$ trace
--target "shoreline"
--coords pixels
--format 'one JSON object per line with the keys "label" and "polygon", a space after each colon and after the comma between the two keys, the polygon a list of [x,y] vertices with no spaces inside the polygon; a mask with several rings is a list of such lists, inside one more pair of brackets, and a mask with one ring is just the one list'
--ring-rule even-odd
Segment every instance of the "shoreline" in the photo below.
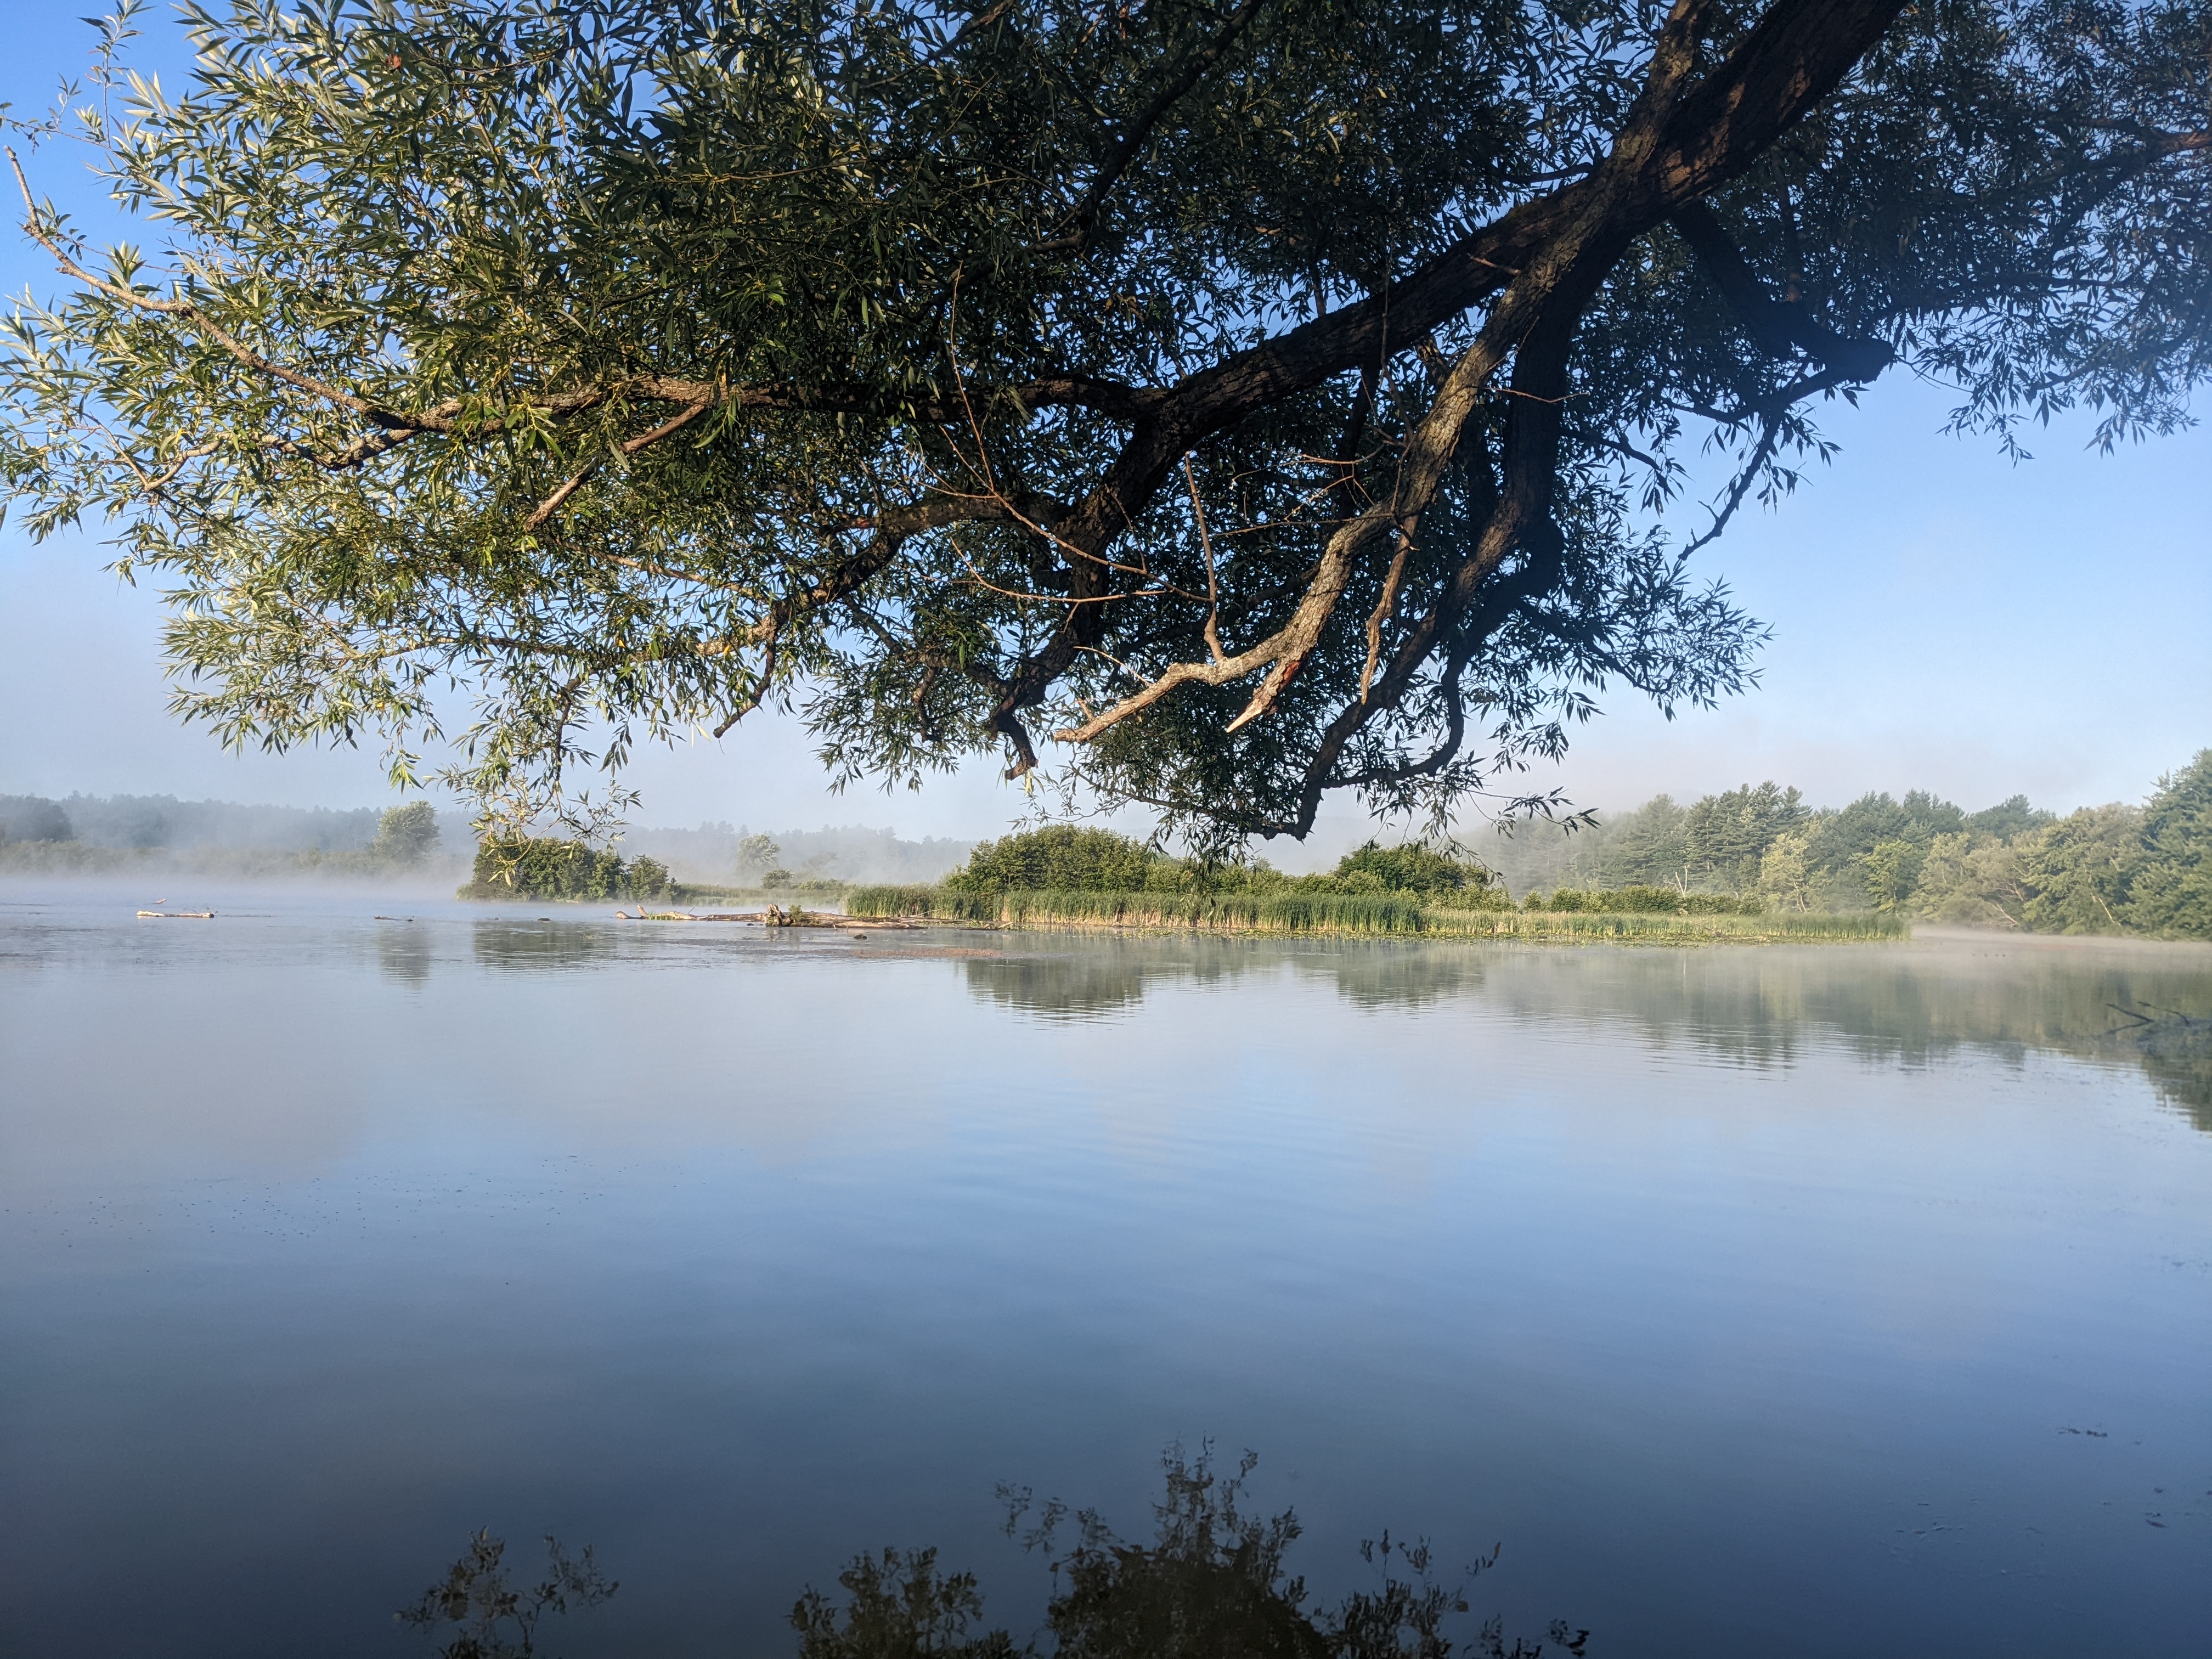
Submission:
{"label": "shoreline", "polygon": [[1426,906],[1408,897],[1285,892],[1228,895],[1061,892],[963,893],[947,889],[859,888],[848,894],[845,913],[856,923],[923,923],[1003,931],[1073,930],[1089,932],[1281,937],[1416,938],[1556,943],[1756,944],[1820,942],[1893,942],[1911,939],[1911,923],[1896,917],[1646,912],[1537,911]]}

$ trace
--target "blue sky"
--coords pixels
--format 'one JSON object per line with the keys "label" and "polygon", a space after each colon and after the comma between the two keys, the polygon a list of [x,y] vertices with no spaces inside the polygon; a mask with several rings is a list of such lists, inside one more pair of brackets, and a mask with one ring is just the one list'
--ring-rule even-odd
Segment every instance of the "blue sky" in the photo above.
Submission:
{"label": "blue sky", "polygon": [[[1823,420],[1844,453],[1778,512],[1747,512],[1698,562],[1775,631],[1753,693],[1668,722],[1632,695],[1615,693],[1563,766],[1530,775],[1525,784],[1564,787],[1583,805],[1626,806],[1662,790],[1686,797],[1768,777],[1799,784],[1814,803],[1839,804],[1870,789],[1930,788],[1975,808],[2019,791],[2056,808],[2140,796],[2212,738],[2212,439],[2199,430],[2104,456],[2086,450],[2087,422],[2033,435],[2033,461],[2014,464],[1986,441],[1940,435],[1950,398],[1894,371],[1854,409],[1832,404]],[[165,714],[155,594],[118,587],[94,536],[32,544],[11,526],[0,533],[0,792],[160,792],[304,805],[379,803],[388,794],[374,751],[234,757]],[[713,818],[781,827],[830,822],[889,824],[908,836],[995,834],[1022,811],[1023,799],[984,763],[915,793],[830,794],[802,730],[769,719],[714,742],[644,754],[633,772],[648,822],[683,823]],[[77,6],[14,3],[0,93],[21,112],[41,106],[91,39]],[[40,252],[12,231],[0,235],[0,279],[10,294],[57,287]],[[94,220],[97,204],[60,149],[33,158],[37,185]],[[1316,853],[1365,832],[1347,800],[1325,823]]]}

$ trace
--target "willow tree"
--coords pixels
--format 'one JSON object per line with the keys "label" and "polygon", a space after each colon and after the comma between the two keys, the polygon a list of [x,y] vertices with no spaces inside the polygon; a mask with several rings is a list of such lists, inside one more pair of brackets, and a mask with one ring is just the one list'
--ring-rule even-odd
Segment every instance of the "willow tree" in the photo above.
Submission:
{"label": "willow tree", "polygon": [[[2202,0],[1680,0],[1669,10],[1623,0],[240,0],[222,12],[184,7],[198,58],[181,91],[130,74],[130,14],[111,20],[84,97],[22,133],[27,225],[65,280],[17,312],[1,378],[5,479],[33,532],[104,520],[124,570],[169,581],[176,707],[240,744],[386,736],[403,775],[458,684],[476,698],[453,774],[505,815],[539,811],[644,738],[727,727],[766,702],[799,709],[837,776],[913,780],[983,750],[1215,843],[1305,832],[1333,789],[1385,809],[1441,811],[1565,740],[1609,685],[1677,705],[1743,688],[1759,627],[1686,562],[1742,502],[1788,489],[1826,446],[1817,412],[1900,367],[1956,386],[1960,428],[1989,432],[2087,405],[2107,442],[2176,427],[2205,365],[2212,11]],[[149,221],[160,249],[94,249],[45,196],[63,137],[82,141],[120,207]],[[1706,505],[1676,499],[1698,446],[1727,454],[1729,483]]]}

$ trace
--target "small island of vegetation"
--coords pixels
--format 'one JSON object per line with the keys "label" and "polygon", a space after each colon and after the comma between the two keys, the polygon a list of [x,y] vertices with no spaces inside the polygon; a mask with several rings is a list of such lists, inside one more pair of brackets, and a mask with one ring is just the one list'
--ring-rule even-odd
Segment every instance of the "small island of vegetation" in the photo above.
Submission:
{"label": "small island of vegetation", "polygon": [[1518,908],[1495,871],[1455,853],[1419,843],[1385,846],[1373,840],[1341,859],[1334,872],[1292,877],[1259,861],[1220,866],[1170,856],[1154,847],[1103,829],[1051,826],[980,845],[964,866],[935,886],[863,886],[848,895],[848,909],[856,916],[896,916],[1000,927],[1057,926],[1193,929],[1228,933],[1332,933],[1524,939],[1632,939],[1677,942],[1729,939],[1901,937],[1907,928],[1895,918],[1770,915],[1756,900],[1646,887],[1605,895],[1576,895],[1560,909]]}

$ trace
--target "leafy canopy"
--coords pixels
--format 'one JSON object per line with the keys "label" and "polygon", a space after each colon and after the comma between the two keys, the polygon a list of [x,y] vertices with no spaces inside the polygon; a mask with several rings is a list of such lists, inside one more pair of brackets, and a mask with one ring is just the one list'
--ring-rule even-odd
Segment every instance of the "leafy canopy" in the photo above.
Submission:
{"label": "leafy canopy", "polygon": [[[169,584],[175,708],[239,744],[386,738],[402,781],[428,738],[457,740],[451,772],[504,823],[621,807],[577,786],[646,739],[722,729],[765,702],[802,710],[836,777],[913,781],[984,750],[1104,805],[1143,802],[1204,849],[1308,830],[1329,791],[1432,814],[1547,753],[1616,682],[1674,707],[1744,688],[1759,630],[1644,516],[1676,496],[1687,450],[1717,445],[1740,469],[1697,540],[1828,451],[1813,415],[1899,364],[1960,387],[1958,424],[2013,439],[2015,422],[2087,405],[2106,442],[2177,427],[2205,367],[2209,8],[2204,0],[1440,1],[1409,10],[1367,0],[933,4],[822,0],[187,0],[197,64],[181,91],[128,73],[136,0],[105,32],[88,94],[22,138],[75,137],[159,246],[93,249],[37,191],[52,150],[28,154],[29,225],[66,282],[15,313],[0,363],[0,476],[33,533],[105,522],[124,571]],[[477,699],[465,732],[441,733],[439,695],[454,683]]]}

